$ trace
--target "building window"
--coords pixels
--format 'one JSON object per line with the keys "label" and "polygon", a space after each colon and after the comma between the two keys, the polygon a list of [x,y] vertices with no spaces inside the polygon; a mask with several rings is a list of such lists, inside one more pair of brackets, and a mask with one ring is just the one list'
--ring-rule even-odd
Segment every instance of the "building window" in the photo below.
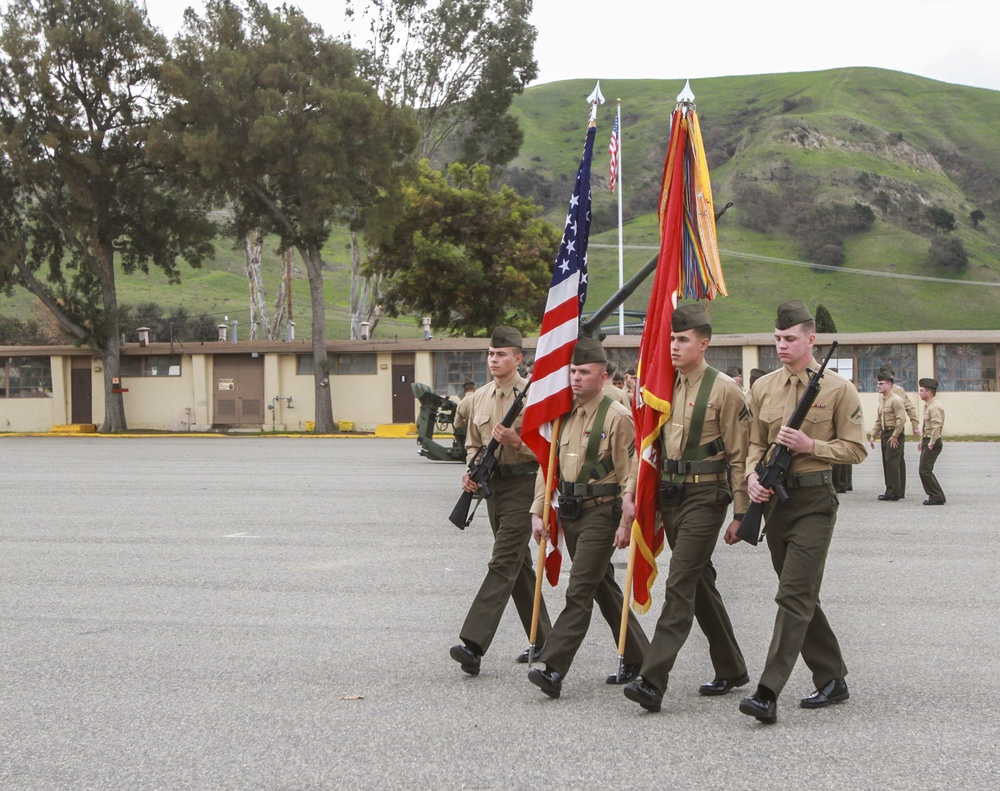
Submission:
{"label": "building window", "polygon": [[464,392],[463,385],[465,381],[473,380],[478,388],[488,381],[486,351],[447,351],[433,353],[434,389],[438,394],[446,396],[451,395],[461,396]]}
{"label": "building window", "polygon": [[915,345],[888,345],[856,346],[855,351],[856,365],[854,382],[859,392],[877,392],[876,382],[879,369],[885,365],[889,365],[895,373],[894,383],[909,392],[917,390],[917,354]]}
{"label": "building window", "polygon": [[997,368],[998,348],[995,344],[944,344],[935,346],[935,375],[941,391],[972,392],[993,392],[997,390],[998,380]]}
{"label": "building window", "polygon": [[639,352],[638,348],[611,348],[606,350],[609,363],[623,375],[630,370],[635,371],[637,367]]}
{"label": "building window", "polygon": [[122,377],[172,377],[181,375],[181,355],[175,355],[133,356],[121,356],[120,367]]}
{"label": "building window", "polygon": [[[774,371],[783,366],[773,343],[771,346],[759,347],[759,360],[758,367],[766,373]],[[745,372],[745,381],[749,383],[749,372]]]}
{"label": "building window", "polygon": [[335,354],[330,356],[331,370],[335,375],[375,375],[377,371],[377,355],[373,353],[351,353],[349,354]]}
{"label": "building window", "polygon": [[[854,381],[855,360],[854,359],[854,347],[850,346],[838,345],[837,349],[828,364],[828,370],[833,370],[850,381]],[[815,357],[820,363],[824,360],[829,351],[829,346],[815,346]]]}
{"label": "building window", "polygon": [[52,398],[52,385],[51,362],[49,357],[13,357],[0,360],[0,397],[13,398]]}
{"label": "building window", "polygon": [[[346,354],[328,354],[328,362],[332,374],[339,375],[375,375],[377,371],[377,353],[350,353]],[[297,354],[297,375],[312,375],[314,371],[313,354]]]}
{"label": "building window", "polygon": [[[735,367],[742,368],[742,347],[734,346],[724,346],[714,347],[710,346],[706,352],[705,358],[707,363],[712,367],[724,373]],[[749,378],[749,373],[744,371],[744,382],[748,382]]]}

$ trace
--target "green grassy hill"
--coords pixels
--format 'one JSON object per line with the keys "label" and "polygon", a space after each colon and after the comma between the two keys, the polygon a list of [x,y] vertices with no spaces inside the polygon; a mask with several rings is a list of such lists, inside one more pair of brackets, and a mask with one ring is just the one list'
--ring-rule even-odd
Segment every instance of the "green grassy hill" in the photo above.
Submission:
{"label": "green grassy hill", "polygon": [[[1000,288],[968,283],[1000,283],[1000,92],[951,85],[892,71],[854,68],[821,72],[703,79],[693,81],[717,207],[734,202],[717,227],[729,297],[711,304],[717,332],[767,331],[775,304],[791,296],[828,307],[840,331],[997,328],[1000,324]],[[593,169],[594,218],[591,239],[589,308],[598,308],[618,286],[617,198],[608,192],[607,147],[617,97],[622,98],[625,271],[627,277],[648,261],[659,241],[655,212],[671,111],[685,80],[604,81],[602,89],[609,102],[601,109]],[[526,136],[522,149],[504,179],[544,206],[546,218],[561,226],[581,152],[593,79],[545,84],[530,88],[514,104]],[[120,300],[132,304],[147,301],[186,308],[190,313],[235,318],[245,329],[250,309],[241,250],[220,239],[215,260],[199,270],[183,269],[179,287],[156,274],[120,277]],[[844,238],[842,271],[815,271],[804,264],[802,244],[781,224],[795,206],[836,203],[871,205],[877,219],[868,231]],[[346,230],[335,235],[325,249],[329,338],[349,336],[350,257]],[[927,252],[935,231],[924,215],[928,206],[941,206],[954,214],[958,226],[951,236],[960,239],[971,259],[964,271],[952,274],[929,264]],[[309,337],[310,313],[305,271],[298,265],[293,292],[293,311],[298,337]],[[378,337],[420,337],[418,319],[381,319]],[[10,299],[0,297],[0,315],[31,318],[33,298],[23,292]],[[273,249],[265,253],[266,284],[272,295],[280,277],[280,262]],[[767,201],[777,206],[777,223],[762,230],[759,214]],[[645,310],[651,283],[630,298],[628,309]],[[985,221],[973,228],[969,215],[976,208],[985,213]],[[852,273],[851,268],[904,276],[891,278]]]}
{"label": "green grassy hill", "polygon": [[[719,332],[762,331],[778,301],[794,296],[827,306],[842,332],[938,328],[979,329],[999,327],[1000,288],[961,284],[970,281],[1000,284],[1000,138],[994,120],[1000,116],[1000,92],[956,86],[885,70],[846,69],[827,72],[706,79],[693,81],[717,207],[734,202],[717,226],[729,296],[712,304],[713,319]],[[648,261],[658,240],[655,211],[671,113],[684,80],[602,82],[608,102],[601,110],[592,179],[594,199],[589,306],[596,307],[617,287],[617,198],[608,192],[606,143],[613,120],[615,98],[622,98],[625,277]],[[548,218],[560,223],[582,147],[591,79],[542,85],[528,90],[515,104],[527,139],[507,178],[543,204]],[[871,205],[877,217],[870,231],[844,238],[844,268],[947,280],[951,283],[867,276],[846,271],[823,272],[758,257],[803,261],[802,245],[780,227],[765,233],[754,230],[754,202],[740,201],[739,183],[767,193],[783,209],[797,200]],[[965,271],[955,274],[930,265],[927,254],[934,231],[924,215],[927,206],[941,206],[954,213],[958,228],[950,235],[961,240],[971,258]],[[629,309],[645,309],[648,285],[629,300]],[[968,215],[978,207],[987,219],[974,229]]]}

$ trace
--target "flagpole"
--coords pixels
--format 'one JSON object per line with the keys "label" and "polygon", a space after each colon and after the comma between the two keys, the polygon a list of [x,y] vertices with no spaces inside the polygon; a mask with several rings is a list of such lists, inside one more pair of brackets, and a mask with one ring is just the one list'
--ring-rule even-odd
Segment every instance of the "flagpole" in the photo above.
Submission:
{"label": "flagpole", "polygon": [[550,444],[544,496],[542,517],[543,523],[543,532],[539,542],[539,549],[536,567],[536,576],[529,644],[529,659],[528,663],[530,668],[534,660],[538,626],[540,614],[542,583],[545,568],[546,550],[546,536],[550,524],[551,504],[555,467],[556,454],[558,443],[556,439],[559,435],[562,417],[558,416],[552,424],[552,440]]}
{"label": "flagpole", "polygon": [[[618,97],[617,104],[618,150],[616,167],[617,171],[618,205],[618,261],[619,289],[622,289],[624,281],[623,248],[623,201],[622,170],[621,159],[623,131],[621,125],[621,99]],[[619,335],[625,335],[624,316],[624,300],[619,307]]]}
{"label": "flagpole", "polygon": [[[618,647],[618,662],[616,674],[617,680],[621,682],[621,675],[623,671],[625,647],[627,634],[629,609],[632,601],[632,588],[636,555],[636,541],[630,536],[629,554],[627,563],[625,585],[623,592],[623,602]],[[632,531],[634,532],[636,526],[633,521]]]}

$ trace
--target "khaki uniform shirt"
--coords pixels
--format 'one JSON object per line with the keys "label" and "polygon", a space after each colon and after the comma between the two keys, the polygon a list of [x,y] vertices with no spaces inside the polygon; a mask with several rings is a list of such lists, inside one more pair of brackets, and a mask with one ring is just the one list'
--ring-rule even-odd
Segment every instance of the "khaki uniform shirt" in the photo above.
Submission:
{"label": "khaki uniform shirt", "polygon": [[935,396],[925,402],[924,410],[922,434],[923,440],[927,447],[933,448],[941,438],[945,414],[944,410],[940,403]]}
{"label": "khaki uniform shirt", "polygon": [[625,392],[608,381],[604,383],[603,394],[608,396],[630,409],[630,404],[629,399]]}
{"label": "khaki uniform shirt", "polygon": [[[704,423],[699,445],[705,445],[722,436],[724,451],[705,458],[711,460],[724,458],[729,462],[733,489],[734,513],[744,513],[749,503],[746,488],[745,466],[749,442],[750,413],[742,390],[732,378],[720,372],[713,384],[706,407]],[[707,365],[704,360],[687,374],[677,373],[671,418],[661,429],[661,440],[665,459],[681,459],[686,443],[696,400]]]}
{"label": "khaki uniform shirt", "polygon": [[[866,458],[867,452],[864,442],[863,416],[857,392],[853,384],[841,376],[823,375],[820,391],[800,429],[816,442],[813,455],[794,453],[790,469],[791,475],[828,470],[836,463],[858,464]],[[780,428],[787,424],[809,380],[808,370],[793,376],[783,367],[758,379],[749,393],[751,410],[750,443],[745,470],[748,476],[762,459],[769,443],[775,441]],[[808,367],[818,371],[819,365],[814,359]]]}
{"label": "khaki uniform shirt", "polygon": [[900,386],[894,384],[892,388],[892,393],[900,397],[903,403],[905,409],[905,413],[909,420],[912,426],[913,432],[916,433],[919,426],[918,414],[916,408],[909,398],[904,389]]}
{"label": "khaki uniform shirt", "polygon": [[888,397],[879,396],[875,424],[872,430],[872,438],[877,439],[890,434],[897,438],[904,432],[906,423],[906,412],[903,402],[895,392],[890,392]]}
{"label": "khaki uniform shirt", "polygon": [[468,424],[472,411],[474,392],[467,393],[459,403],[457,407],[453,423],[454,429],[460,429]]}
{"label": "khaki uniform shirt", "polygon": [[[631,477],[635,452],[633,423],[630,411],[620,403],[612,401],[605,417],[597,458],[593,461],[595,465],[611,457],[614,463],[614,470],[599,479],[585,481],[593,485],[618,482],[620,494],[630,490],[634,491],[634,484]],[[561,481],[576,482],[585,461],[591,430],[604,394],[600,393],[582,405],[574,399],[574,409],[563,416],[563,424],[559,439],[559,476]],[[544,500],[545,481],[540,468],[535,487],[535,499],[530,511],[534,514],[542,515]]]}
{"label": "khaki uniform shirt", "polygon": [[[485,446],[491,441],[493,428],[503,420],[515,398],[514,389],[521,392],[528,381],[516,374],[502,389],[497,387],[495,382],[490,382],[472,393],[471,419],[466,436],[467,463],[471,462],[480,448]],[[536,461],[535,455],[527,445],[523,444],[519,450],[501,445],[495,453],[499,465],[516,465]],[[523,417],[523,409],[511,427],[520,434]]]}

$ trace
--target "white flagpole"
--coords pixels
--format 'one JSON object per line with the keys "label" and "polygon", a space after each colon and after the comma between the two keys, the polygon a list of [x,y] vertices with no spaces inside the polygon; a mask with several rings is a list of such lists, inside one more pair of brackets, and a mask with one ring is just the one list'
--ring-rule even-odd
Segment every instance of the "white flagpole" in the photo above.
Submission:
{"label": "white flagpole", "polygon": [[[623,200],[622,169],[621,165],[623,130],[621,123],[621,101],[619,97],[617,104],[618,145],[617,166],[618,214],[618,258],[619,290],[623,287],[624,280],[623,273]],[[624,300],[619,307],[619,335],[625,335],[624,316]]]}

